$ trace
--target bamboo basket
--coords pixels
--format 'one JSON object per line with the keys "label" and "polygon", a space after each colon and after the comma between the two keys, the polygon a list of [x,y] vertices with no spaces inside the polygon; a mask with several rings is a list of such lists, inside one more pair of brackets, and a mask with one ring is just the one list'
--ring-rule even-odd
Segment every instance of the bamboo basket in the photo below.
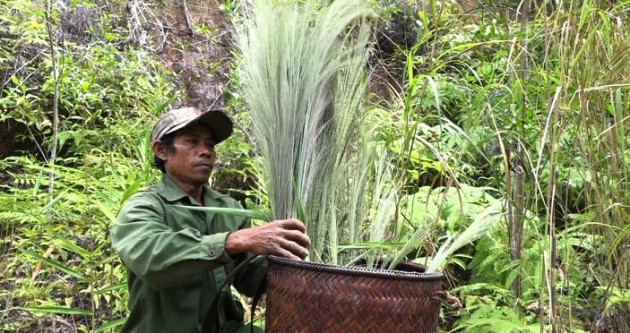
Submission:
{"label": "bamboo basket", "polygon": [[280,257],[270,256],[266,290],[267,296],[266,333],[350,333],[385,332],[402,333],[437,332],[443,273],[424,273],[425,267],[410,263],[402,263],[393,270],[372,269],[359,266],[346,267],[289,260]]}

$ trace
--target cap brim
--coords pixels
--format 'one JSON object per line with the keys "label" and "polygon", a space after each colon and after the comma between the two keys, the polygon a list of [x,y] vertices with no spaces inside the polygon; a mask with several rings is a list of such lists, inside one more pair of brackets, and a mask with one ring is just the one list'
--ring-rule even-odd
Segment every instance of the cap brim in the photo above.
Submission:
{"label": "cap brim", "polygon": [[202,122],[208,125],[211,129],[216,143],[220,143],[229,137],[233,132],[233,123],[229,117],[221,110],[211,110],[203,113],[198,119]]}
{"label": "cap brim", "polygon": [[198,122],[202,122],[210,127],[215,141],[217,144],[228,138],[233,132],[233,124],[230,118],[221,110],[209,110],[196,117],[186,120],[167,131],[164,135],[172,133],[189,125]]}

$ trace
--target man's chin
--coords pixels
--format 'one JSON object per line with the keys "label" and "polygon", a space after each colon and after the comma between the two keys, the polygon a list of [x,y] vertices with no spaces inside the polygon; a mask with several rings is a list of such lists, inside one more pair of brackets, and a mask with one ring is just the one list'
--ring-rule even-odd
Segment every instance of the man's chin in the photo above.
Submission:
{"label": "man's chin", "polygon": [[194,178],[194,181],[199,185],[208,185],[210,177],[211,172],[209,172],[206,174],[200,175]]}

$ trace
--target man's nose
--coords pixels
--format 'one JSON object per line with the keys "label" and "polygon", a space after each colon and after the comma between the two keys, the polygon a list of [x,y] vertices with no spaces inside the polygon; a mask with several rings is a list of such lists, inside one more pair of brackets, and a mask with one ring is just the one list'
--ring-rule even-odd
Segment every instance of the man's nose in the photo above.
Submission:
{"label": "man's nose", "polygon": [[211,156],[214,150],[212,146],[207,144],[202,144],[199,149],[201,155],[207,156]]}

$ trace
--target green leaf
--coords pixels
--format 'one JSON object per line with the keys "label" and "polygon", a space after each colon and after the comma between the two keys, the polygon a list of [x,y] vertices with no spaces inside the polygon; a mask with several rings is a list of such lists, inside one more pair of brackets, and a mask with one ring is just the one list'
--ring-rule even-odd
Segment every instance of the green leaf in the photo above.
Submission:
{"label": "green leaf", "polygon": [[94,294],[100,295],[111,291],[122,290],[126,287],[127,282],[126,281],[113,285],[111,285],[101,289],[95,291]]}
{"label": "green leaf", "polygon": [[400,242],[355,242],[357,243],[352,243],[339,246],[339,250],[367,249],[395,249],[400,247],[404,243]]}
{"label": "green leaf", "polygon": [[100,332],[108,330],[113,328],[118,327],[126,323],[127,318],[121,318],[116,320],[108,322],[97,328],[94,332]]}
{"label": "green leaf", "polygon": [[36,259],[61,271],[79,280],[88,282],[89,278],[82,274],[77,272],[66,266],[56,261],[43,257],[43,256],[29,250],[23,250],[18,247],[18,249],[26,255]]}
{"label": "green leaf", "polygon": [[58,245],[64,249],[70,251],[79,255],[83,258],[85,259],[86,258],[91,257],[92,254],[88,251],[81,247],[77,245],[73,242],[67,239],[61,235],[57,235],[57,245]]}
{"label": "green leaf", "polygon": [[40,306],[36,307],[17,307],[19,309],[31,312],[42,313],[68,314],[71,315],[85,315],[87,316],[92,314],[91,312],[83,309],[65,307],[57,306]]}
{"label": "green leaf", "polygon": [[107,257],[100,261],[95,264],[96,267],[99,267],[107,263],[118,260],[119,258],[120,257],[116,254],[110,255],[112,256]]}
{"label": "green leaf", "polygon": [[155,106],[154,111],[157,113],[161,112],[172,103],[175,98],[175,96],[172,96],[163,103],[159,104],[160,105]]}
{"label": "green leaf", "polygon": [[102,202],[99,201],[95,203],[97,207],[109,221],[111,225],[112,224],[116,221],[117,217],[111,210],[109,206],[108,206]]}

